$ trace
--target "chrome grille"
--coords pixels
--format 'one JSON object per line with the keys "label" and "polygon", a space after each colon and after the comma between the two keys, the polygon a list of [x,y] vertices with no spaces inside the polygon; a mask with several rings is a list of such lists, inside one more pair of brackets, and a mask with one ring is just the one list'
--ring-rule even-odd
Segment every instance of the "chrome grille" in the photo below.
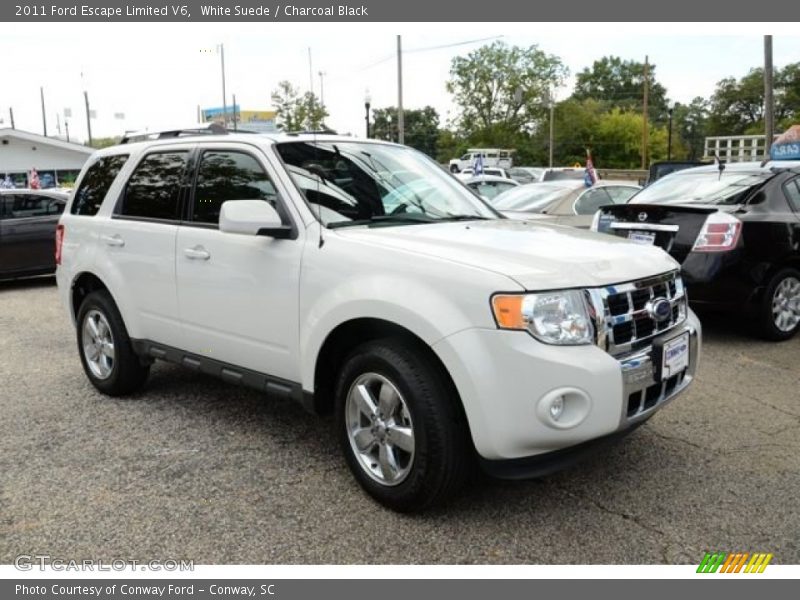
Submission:
{"label": "chrome grille", "polygon": [[[616,357],[649,345],[653,337],[669,330],[685,320],[687,303],[685,288],[677,271],[652,278],[587,290],[595,323],[597,344]],[[668,301],[671,309],[668,318],[661,320],[655,319],[651,310],[652,302],[660,297]]]}

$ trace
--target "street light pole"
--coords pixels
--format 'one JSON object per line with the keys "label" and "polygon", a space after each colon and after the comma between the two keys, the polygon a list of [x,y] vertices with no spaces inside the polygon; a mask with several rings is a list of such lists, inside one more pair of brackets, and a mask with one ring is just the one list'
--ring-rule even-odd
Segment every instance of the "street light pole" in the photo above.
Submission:
{"label": "street light pole", "polygon": [[364,100],[365,112],[366,134],[366,138],[369,139],[370,137],[370,116],[371,100],[371,96],[368,89],[366,90]]}
{"label": "street light pole", "polygon": [[672,136],[673,114],[674,108],[669,108],[668,111],[669,124],[668,127],[668,153],[667,160],[670,161],[671,159]]}

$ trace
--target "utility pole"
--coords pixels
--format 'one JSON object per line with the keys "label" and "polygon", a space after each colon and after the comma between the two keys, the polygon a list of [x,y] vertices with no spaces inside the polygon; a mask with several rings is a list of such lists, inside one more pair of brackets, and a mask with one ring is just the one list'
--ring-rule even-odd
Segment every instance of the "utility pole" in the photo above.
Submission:
{"label": "utility pole", "polygon": [[320,85],[320,105],[324,107],[324,84],[323,79],[326,74],[325,72],[321,71],[319,71]]}
{"label": "utility pole", "polygon": [[765,140],[764,159],[770,158],[770,149],[773,141],[774,131],[774,107],[773,84],[773,62],[772,39],[772,35],[764,35],[764,92]]}
{"label": "utility pole", "polygon": [[69,128],[69,124],[66,118],[65,119],[65,125],[66,141],[69,142],[70,142]]}
{"label": "utility pole", "polygon": [[46,114],[44,97],[43,88],[44,87],[40,86],[40,92],[41,104],[43,124],[43,128],[44,136],[47,137],[47,129]]}
{"label": "utility pole", "polygon": [[641,167],[643,170],[648,168],[647,162],[648,158],[649,123],[648,120],[648,105],[649,83],[649,58],[647,55],[645,58],[644,70],[643,93],[643,122],[642,145],[642,156]]}
{"label": "utility pole", "polygon": [[91,119],[90,116],[90,108],[88,96],[88,91],[84,90],[85,105],[86,113],[87,124],[88,140],[88,145],[91,146],[92,144]]}
{"label": "utility pole", "polygon": [[223,127],[227,127],[227,109],[225,73],[224,52],[224,43],[219,45],[220,50],[221,64],[222,89],[223,101]]}
{"label": "utility pole", "polygon": [[553,168],[554,142],[554,98],[552,90],[548,90],[549,108],[549,167]]}
{"label": "utility pole", "polygon": [[309,74],[309,78],[310,90],[313,95],[314,92],[314,80],[313,75],[312,56],[311,47],[308,47],[308,52]]}
{"label": "utility pole", "polygon": [[13,129],[15,129],[14,115],[13,111],[13,107],[9,107],[9,111],[11,127]]}
{"label": "utility pole", "polygon": [[237,131],[237,114],[236,95],[234,94],[232,95],[232,99],[233,107],[232,105],[233,119],[233,127],[234,131]]}
{"label": "utility pole", "polygon": [[397,58],[398,80],[398,106],[397,110],[398,132],[398,144],[404,144],[404,115],[403,102],[402,51],[401,36],[397,34]]}

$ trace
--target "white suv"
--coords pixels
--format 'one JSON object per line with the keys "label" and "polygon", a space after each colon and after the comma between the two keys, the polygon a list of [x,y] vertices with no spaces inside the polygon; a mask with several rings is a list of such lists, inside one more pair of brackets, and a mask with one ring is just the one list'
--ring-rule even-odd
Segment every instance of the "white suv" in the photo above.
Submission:
{"label": "white suv", "polygon": [[406,147],[333,135],[180,135],[99,150],[86,164],[58,227],[56,251],[59,292],[76,328],[80,358],[91,384],[108,395],[130,394],[144,386],[151,363],[158,358],[266,392],[290,396],[314,412],[333,412],[341,449],[356,479],[375,499],[399,511],[419,510],[452,496],[476,462],[497,477],[525,477],[550,472],[640,424],[691,384],[700,351],[700,323],[688,308],[678,264],[663,251],[609,236],[503,218],[425,156]]}

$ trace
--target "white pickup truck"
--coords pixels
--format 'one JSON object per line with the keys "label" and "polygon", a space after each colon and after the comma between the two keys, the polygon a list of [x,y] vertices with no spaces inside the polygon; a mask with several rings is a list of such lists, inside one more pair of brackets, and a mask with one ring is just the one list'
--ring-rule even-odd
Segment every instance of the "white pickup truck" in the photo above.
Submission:
{"label": "white pickup truck", "polygon": [[167,360],[269,393],[288,395],[316,413],[332,412],[341,450],[358,483],[377,500],[398,511],[420,510],[453,496],[476,464],[498,477],[526,477],[548,473],[634,428],[688,387],[694,376],[700,350],[700,324],[688,307],[677,263],[661,250],[594,233],[505,219],[424,155],[403,146],[324,135],[172,134],[100,150],[86,164],[58,227],[56,244],[57,276],[61,298],[76,329],[79,354],[88,380],[105,395],[132,394],[143,388],[154,360]]}

